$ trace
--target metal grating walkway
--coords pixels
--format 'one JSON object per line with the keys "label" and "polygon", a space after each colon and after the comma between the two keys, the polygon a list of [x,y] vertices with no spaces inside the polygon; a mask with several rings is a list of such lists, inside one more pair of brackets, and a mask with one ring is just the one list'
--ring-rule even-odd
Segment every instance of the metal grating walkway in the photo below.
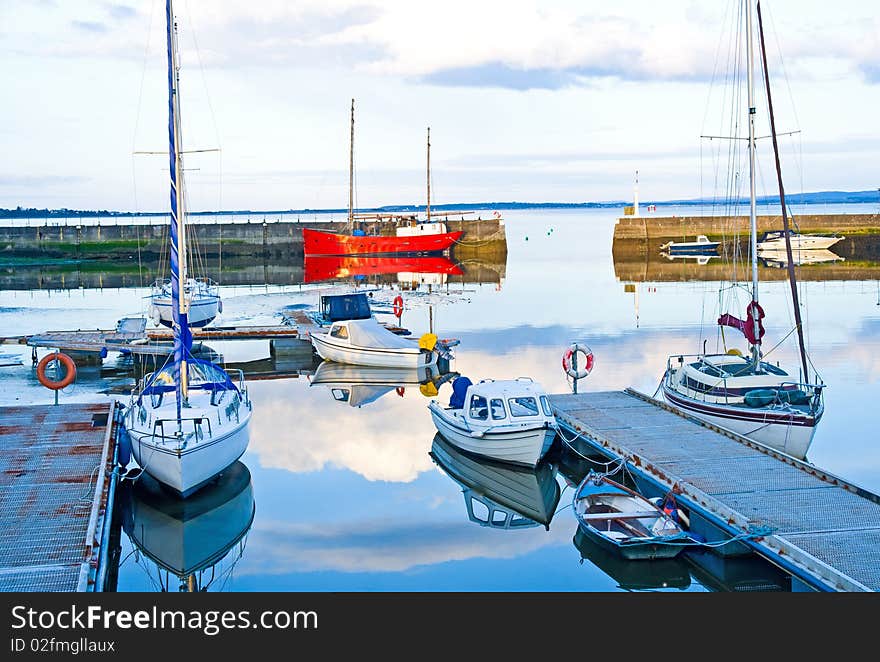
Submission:
{"label": "metal grating walkway", "polygon": [[853,591],[880,589],[880,497],[814,466],[769,449],[733,433],[709,426],[678,413],[664,403],[629,389],[622,391],[554,395],[550,398],[559,423],[607,455],[627,458],[630,470],[667,489],[677,485],[691,509],[713,518],[736,532],[745,532],[752,526],[767,526],[774,533],[749,543],[755,551],[780,564],[811,586],[828,590]]}
{"label": "metal grating walkway", "polygon": [[100,529],[103,525],[109,487],[107,475],[113,461],[112,435],[114,403],[0,407],[0,591],[81,591],[94,590]]}

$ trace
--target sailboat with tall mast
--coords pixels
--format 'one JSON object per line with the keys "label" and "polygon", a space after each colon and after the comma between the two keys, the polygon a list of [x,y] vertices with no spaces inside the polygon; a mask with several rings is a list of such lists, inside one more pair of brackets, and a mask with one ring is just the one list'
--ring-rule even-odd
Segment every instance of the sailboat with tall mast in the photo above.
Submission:
{"label": "sailboat with tall mast", "polygon": [[377,214],[364,216],[354,212],[354,99],[351,100],[351,126],[349,176],[349,203],[346,233],[336,233],[308,228],[303,228],[303,248],[305,256],[313,255],[324,256],[354,255],[439,254],[450,249],[462,237],[463,231],[448,232],[445,223],[422,223],[413,221],[396,226],[394,234],[381,234],[375,226],[374,233],[369,234],[359,227],[355,229],[355,224],[366,218],[370,218],[380,223],[386,215]]}
{"label": "sailboat with tall mast", "polygon": [[764,311],[759,302],[756,196],[755,93],[753,17],[752,0],[745,0],[748,103],[748,150],[749,164],[751,291],[744,321],[729,313],[722,314],[717,321],[720,328],[732,327],[742,332],[751,347],[747,357],[734,347],[724,353],[670,356],[661,386],[664,397],[670,404],[690,415],[741,434],[753,440],[797,458],[804,459],[824,411],[823,383],[815,371],[812,380],[806,353],[790,239],[787,209],[782,181],[760,6],[757,1],[758,28],[781,207],[785,233],[788,271],[801,364],[799,375],[795,378],[782,368],[767,361],[762,349]]}
{"label": "sailboat with tall mast", "polygon": [[132,453],[141,469],[181,496],[188,496],[206,484],[239,459],[247,448],[252,407],[244,382],[243,371],[238,371],[236,384],[224,369],[214,363],[194,358],[191,353],[193,339],[188,319],[191,303],[185,292],[186,274],[186,223],[179,96],[179,69],[177,51],[177,29],[171,0],[166,0],[168,84],[168,116],[170,183],[170,244],[173,351],[160,369],[145,376],[134,391],[125,412],[123,425],[131,441]]}

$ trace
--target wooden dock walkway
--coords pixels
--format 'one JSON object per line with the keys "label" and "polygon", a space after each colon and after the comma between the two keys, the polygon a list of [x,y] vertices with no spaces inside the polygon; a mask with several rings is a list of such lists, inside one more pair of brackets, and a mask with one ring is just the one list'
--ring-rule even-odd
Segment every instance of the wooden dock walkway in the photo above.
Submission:
{"label": "wooden dock walkway", "polygon": [[619,391],[553,395],[550,400],[566,438],[573,442],[576,434],[592,449],[610,458],[624,458],[639,487],[650,496],[662,496],[675,487],[679,504],[690,510],[692,530],[695,522],[725,539],[756,532],[763,535],[731,544],[742,545],[785,570],[802,583],[796,587],[825,591],[877,591],[880,587],[880,496],[809,464],[795,459],[740,436],[683,415],[662,402],[630,389]]}
{"label": "wooden dock walkway", "polygon": [[113,498],[116,482],[113,470],[116,459],[115,402],[96,404],[41,405],[0,407],[0,591],[91,592],[103,590],[109,563],[109,532]]}

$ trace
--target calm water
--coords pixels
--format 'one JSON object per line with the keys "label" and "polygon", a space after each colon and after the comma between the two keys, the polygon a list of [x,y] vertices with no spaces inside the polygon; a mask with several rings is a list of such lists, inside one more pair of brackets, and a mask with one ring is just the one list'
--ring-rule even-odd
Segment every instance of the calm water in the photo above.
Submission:
{"label": "calm water", "polygon": [[[243,591],[527,590],[578,591],[652,590],[697,591],[724,589],[725,585],[685,561],[636,568],[599,555],[580,540],[569,504],[580,467],[566,454],[561,473],[552,468],[532,479],[550,498],[537,504],[554,512],[548,526],[482,526],[483,506],[474,505],[472,521],[455,467],[441,469],[430,456],[435,431],[427,409],[429,399],[416,388],[388,392],[360,408],[334,400],[330,389],[302,377],[249,383],[254,406],[250,446],[241,460],[251,475],[242,474],[184,514],[139,492],[130,496],[138,515],[128,528],[150,553],[145,553],[123,532],[119,591],[177,590],[179,581],[158,571],[152,557],[178,568],[217,562],[201,579],[212,590]],[[473,379],[530,376],[557,394],[571,390],[559,363],[564,350],[573,339],[587,343],[595,354],[595,369],[579,386],[580,390],[636,388],[651,394],[658,385],[668,354],[699,351],[701,326],[714,344],[719,282],[637,283],[632,293],[615,277],[611,246],[616,210],[505,212],[509,255],[503,284],[455,284],[403,295],[408,307],[401,322],[417,335],[428,330],[430,310],[437,335],[461,339],[452,369]],[[880,373],[880,281],[804,281],[801,286],[810,356],[828,385],[825,414],[807,458],[810,462],[874,491],[880,491],[880,461],[874,417]],[[142,311],[143,290],[0,291],[0,336],[69,328],[112,328],[119,316]],[[298,287],[226,288],[222,322],[278,323],[284,306],[317,304],[317,288]],[[52,394],[39,386],[31,370],[29,349],[6,345],[2,352],[22,354],[24,366],[0,368],[0,404],[52,402]],[[767,312],[765,346],[770,348],[793,328],[786,281],[763,284],[761,302]],[[107,400],[107,391],[130,383],[121,378],[101,377],[97,368],[81,370],[77,383],[61,395],[61,402]],[[268,357],[268,341],[211,343],[230,362]],[[783,365],[797,367],[796,346],[788,341],[772,353]],[[376,300],[390,302],[397,292],[387,288],[375,293]],[[447,401],[452,387],[444,384],[438,397]],[[559,484],[558,502],[549,480]]]}

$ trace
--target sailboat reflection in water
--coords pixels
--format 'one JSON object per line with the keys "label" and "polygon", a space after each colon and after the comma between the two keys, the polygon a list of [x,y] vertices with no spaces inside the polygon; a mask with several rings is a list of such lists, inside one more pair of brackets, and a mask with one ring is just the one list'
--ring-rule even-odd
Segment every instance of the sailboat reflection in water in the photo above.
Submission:
{"label": "sailboat reflection in water", "polygon": [[545,460],[533,468],[494,461],[488,458],[467,453],[453,446],[437,432],[431,447],[430,456],[442,471],[461,486],[469,519],[482,526],[499,529],[521,529],[542,525],[548,530],[560,498],[561,492],[554,466]]}
{"label": "sailboat reflection in water", "polygon": [[[156,564],[157,576],[153,576],[152,568],[145,566],[146,573],[161,592],[171,591],[172,576],[177,578],[178,590],[182,592],[204,592],[214,585],[222,589],[242,555],[246,544],[246,536],[252,525],[256,513],[250,472],[244,464],[237,460],[215,480],[188,499],[180,499],[148,474],[142,473],[134,484],[126,483],[120,498],[123,509],[123,528],[137,552]],[[235,550],[235,555],[228,567],[221,570],[218,566]]]}

